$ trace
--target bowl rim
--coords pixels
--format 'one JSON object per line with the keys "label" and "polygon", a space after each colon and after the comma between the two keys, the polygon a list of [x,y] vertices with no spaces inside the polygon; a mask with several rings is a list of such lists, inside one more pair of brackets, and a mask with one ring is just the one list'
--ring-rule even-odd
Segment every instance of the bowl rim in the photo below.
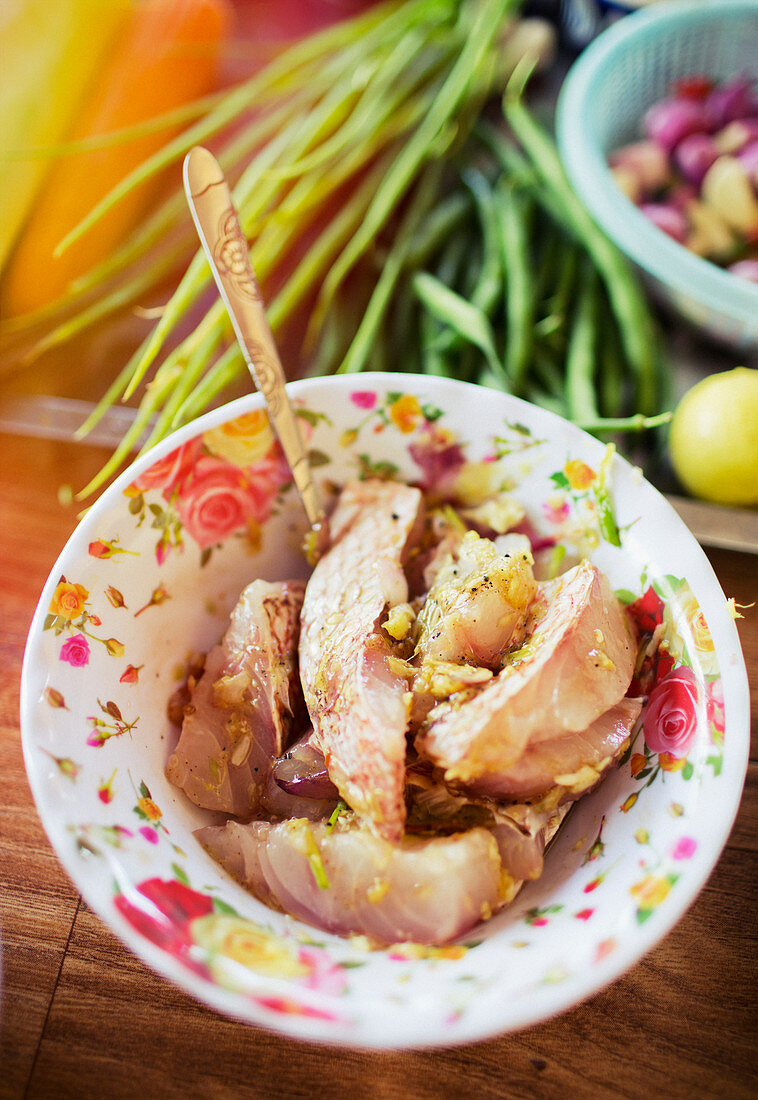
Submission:
{"label": "bowl rim", "polygon": [[[296,1017],[277,1017],[275,1023],[243,1004],[239,995],[201,979],[136,932],[120,915],[87,894],[87,882],[80,886],[81,865],[57,828],[48,832],[45,795],[41,770],[32,758],[33,709],[38,700],[31,695],[32,672],[29,667],[60,567],[75,546],[87,544],[101,517],[139,473],[189,439],[236,416],[266,407],[261,395],[253,393],[216,408],[175,431],[129,465],[101,494],[69,537],[49,573],[32,620],[25,649],[20,692],[21,737],[25,766],[37,811],[53,850],[66,873],[106,928],[143,963],[204,1004],[237,1020],[303,1041],[361,1049],[416,1049],[450,1047],[521,1031],[574,1008],[619,979],[645,957],[668,935],[700,894],[717,863],[739,811],[749,756],[750,730],[749,687],[740,640],[733,622],[734,642],[739,667],[731,667],[730,674],[736,681],[730,701],[731,752],[728,763],[731,780],[729,805],[720,818],[719,825],[701,845],[698,866],[652,926],[648,925],[641,937],[621,944],[616,952],[582,974],[573,975],[569,998],[563,983],[540,989],[515,1023],[501,1020],[485,1031],[464,1021],[454,1034],[415,1034],[406,1041],[333,1033],[333,1025],[305,1033]],[[482,387],[452,379],[385,372],[366,372],[357,379],[343,376],[309,379],[287,384],[293,398],[321,389],[341,389],[353,384],[367,389],[392,380],[392,389],[417,393],[420,389],[452,386],[481,393]],[[662,494],[646,479],[645,484],[700,558],[715,592],[725,595],[704,551]],[[538,414],[576,437],[598,441],[557,414],[539,408]],[[622,456],[615,456],[633,477],[635,468]],[[522,406],[535,407],[509,395],[502,395]]]}
{"label": "bowl rim", "polygon": [[627,47],[656,39],[663,31],[674,33],[684,25],[721,23],[730,16],[758,13],[757,0],[721,0],[709,6],[698,0],[673,0],[669,3],[639,10],[616,23],[599,35],[572,65],[560,90],[556,108],[556,135],[561,157],[573,188],[603,230],[632,261],[674,293],[698,301],[742,324],[758,315],[758,287],[690,251],[655,226],[615,184],[605,154],[589,136],[582,122],[588,102],[597,95],[597,85],[610,73]]}

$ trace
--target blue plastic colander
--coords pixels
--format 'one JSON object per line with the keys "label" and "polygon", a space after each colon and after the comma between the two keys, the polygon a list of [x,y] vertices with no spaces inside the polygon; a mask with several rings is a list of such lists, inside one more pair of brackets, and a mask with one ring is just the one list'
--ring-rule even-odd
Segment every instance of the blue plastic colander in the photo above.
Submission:
{"label": "blue plastic colander", "polygon": [[700,329],[737,350],[758,350],[758,287],[695,255],[656,228],[617,187],[607,166],[607,155],[616,148],[639,137],[642,116],[653,103],[665,97],[673,80],[692,74],[706,74],[720,81],[743,73],[758,76],[758,0],[688,0],[684,2],[664,2],[628,16],[600,35],[571,68],[559,96],[556,122],[558,144],[570,182],[597,222],[640,269],[654,293]]}

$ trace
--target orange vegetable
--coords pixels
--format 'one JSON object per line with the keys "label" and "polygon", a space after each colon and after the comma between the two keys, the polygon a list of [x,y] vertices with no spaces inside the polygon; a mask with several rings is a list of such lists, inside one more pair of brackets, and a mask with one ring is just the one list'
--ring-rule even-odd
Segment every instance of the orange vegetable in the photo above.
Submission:
{"label": "orange vegetable", "polygon": [[[55,301],[66,292],[72,281],[108,256],[149,206],[155,187],[154,180],[135,188],[114,206],[108,214],[58,256],[53,255],[57,245],[116,184],[179,131],[178,125],[87,152],[72,152],[55,162],[7,267],[2,286],[2,315],[16,316]],[[182,106],[214,89],[220,52],[231,22],[230,0],[138,0],[68,140],[77,141],[131,127]]]}
{"label": "orange vegetable", "polygon": [[94,74],[101,69],[131,6],[128,0],[54,0],[5,0],[0,3],[0,53],[2,76],[0,99],[0,208],[0,269],[4,265],[27,218],[50,165],[47,159],[21,155],[21,151],[62,141],[77,117]]}

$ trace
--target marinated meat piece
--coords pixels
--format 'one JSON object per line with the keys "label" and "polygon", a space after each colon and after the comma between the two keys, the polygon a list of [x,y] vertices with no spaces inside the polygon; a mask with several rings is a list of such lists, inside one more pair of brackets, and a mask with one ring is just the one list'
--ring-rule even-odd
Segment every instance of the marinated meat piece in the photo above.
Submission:
{"label": "marinated meat piece", "polygon": [[613,594],[606,578],[587,560],[555,580],[541,584],[531,608],[526,641],[497,676],[459,706],[454,698],[432,711],[427,726],[416,737],[417,751],[445,770],[445,779],[467,785],[487,776],[500,775],[521,759],[528,745],[582,731],[623,698],[632,677],[635,651],[624,612]]}
{"label": "marinated meat piece", "polygon": [[273,761],[280,755],[287,740],[300,695],[296,660],[300,612],[304,590],[303,582],[269,583],[257,580],[246,588],[231,616],[230,624],[221,643],[208,653],[203,674],[194,687],[185,714],[179,741],[167,764],[166,776],[199,806],[250,818],[257,810]]}
{"label": "marinated meat piece", "polygon": [[467,784],[467,789],[492,798],[514,800],[539,798],[555,788],[563,788],[557,793],[561,802],[574,800],[595,786],[607,769],[615,765],[628,744],[632,729],[641,711],[642,700],[625,698],[596,719],[586,730],[553,739],[531,743],[520,758],[512,767],[501,772],[493,772]]}
{"label": "marinated meat piece", "polygon": [[278,824],[259,822],[203,828],[196,833],[201,845],[258,898],[326,931],[338,934],[360,933],[380,942],[444,943],[463,934],[497,910],[514,892],[510,878],[503,874],[497,842],[487,829],[473,828],[461,833],[428,839],[406,837],[398,843],[390,843],[354,821],[343,825],[341,817],[333,829],[298,818]]}
{"label": "marinated meat piece", "polygon": [[392,644],[382,628],[387,609],[407,601],[408,589],[402,563],[420,526],[422,498],[419,490],[393,482],[371,480],[347,484],[330,521],[333,545],[319,560],[308,583],[303,604],[300,649],[300,671],[306,703],[314,726],[316,742],[324,754],[329,774],[344,800],[381,836],[396,840],[402,835],[405,809],[403,795],[408,705],[405,679],[391,670]]}
{"label": "marinated meat piece", "polygon": [[470,530],[464,536],[457,550],[438,571],[417,619],[416,659],[458,662],[499,669],[506,650],[523,639],[530,605],[537,592],[537,585],[533,575],[531,554],[527,551],[512,555],[499,553],[491,541]]}

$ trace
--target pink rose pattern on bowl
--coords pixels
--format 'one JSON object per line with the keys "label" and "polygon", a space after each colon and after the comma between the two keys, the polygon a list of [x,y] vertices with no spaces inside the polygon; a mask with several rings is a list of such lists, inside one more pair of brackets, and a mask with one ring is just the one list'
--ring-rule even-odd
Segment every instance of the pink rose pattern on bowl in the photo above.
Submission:
{"label": "pink rose pattern on bowl", "polygon": [[[403,477],[445,495],[467,480],[522,492],[528,515],[522,527],[545,562],[558,569],[565,554],[591,554],[609,574],[639,634],[639,654],[631,694],[643,693],[648,701],[621,767],[567,821],[540,882],[531,885],[472,942],[434,948],[402,943],[384,951],[323,935],[258,904],[211,862],[190,835],[205,819],[162,777],[173,736],[164,705],[194,651],[219,637],[227,611],[261,559],[269,579],[305,571],[298,549],[304,526],[282,455],[255,397],[207,418],[118,489],[119,503],[97,513],[65,564],[66,574],[51,578],[31,644],[46,657],[39,675],[26,674],[25,699],[36,725],[25,729],[25,752],[36,798],[60,856],[75,880],[95,876],[99,885],[82,887],[91,904],[148,963],[219,1009],[305,1037],[378,1045],[459,1041],[512,1026],[498,986],[510,986],[505,1001],[528,997],[534,1020],[551,1013],[592,990],[629,966],[627,910],[635,925],[669,927],[671,900],[687,889],[708,833],[697,812],[705,793],[724,785],[726,707],[720,659],[702,610],[687,580],[656,568],[652,545],[635,545],[642,502],[620,507],[614,496],[617,465],[601,445],[573,429],[548,443],[563,422],[496,394],[489,432],[467,443],[450,385],[424,382],[425,392],[345,386],[326,386],[296,403],[324,487],[353,475]],[[582,950],[565,950],[581,928]],[[428,1040],[429,1013],[438,1031]]]}
{"label": "pink rose pattern on bowl", "polygon": [[[289,468],[264,412],[256,411],[193,439],[172,451],[135,479],[127,491],[130,496],[130,510],[143,522],[152,514],[152,526],[160,531],[155,553],[160,564],[171,550],[183,547],[183,531],[203,549],[203,564],[208,560],[213,546],[242,531],[256,532],[270,515],[276,499],[291,481]],[[159,489],[162,501],[146,503],[145,493]]]}

